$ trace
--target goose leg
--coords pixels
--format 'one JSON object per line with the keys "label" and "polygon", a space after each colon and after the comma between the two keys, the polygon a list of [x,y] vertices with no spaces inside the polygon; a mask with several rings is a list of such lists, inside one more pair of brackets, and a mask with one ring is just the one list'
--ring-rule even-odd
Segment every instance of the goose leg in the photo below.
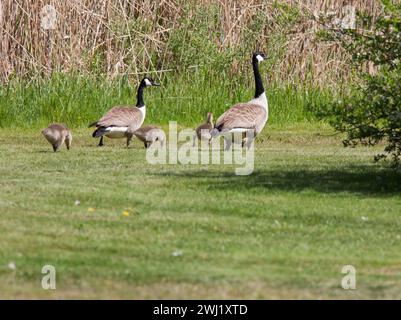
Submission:
{"label": "goose leg", "polygon": [[224,137],[225,146],[224,150],[226,151],[230,150],[232,142],[231,139],[231,137],[227,138],[228,137]]}
{"label": "goose leg", "polygon": [[132,136],[127,136],[127,141],[126,145],[127,143],[127,148],[128,148],[132,139]]}
{"label": "goose leg", "polygon": [[247,149],[248,151],[251,146],[253,142],[254,143],[256,135],[257,134],[253,131],[252,130],[248,131],[245,138],[244,139],[245,141],[244,142]]}
{"label": "goose leg", "polygon": [[98,146],[99,147],[100,147],[104,146],[103,139],[105,137],[101,136]]}
{"label": "goose leg", "polygon": [[[56,145],[57,149],[56,152],[65,142],[66,138],[64,137],[63,137],[60,142]],[[68,148],[69,150],[69,147]]]}
{"label": "goose leg", "polygon": [[247,138],[243,140],[247,140],[245,141],[243,141],[243,147],[245,146],[247,149],[248,151],[249,149],[252,144],[254,140],[255,139],[251,139]]}
{"label": "goose leg", "polygon": [[197,137],[196,132],[193,136],[193,145],[191,146],[195,147],[196,145],[196,139]]}
{"label": "goose leg", "polygon": [[71,144],[71,137],[70,139],[69,137],[65,139],[65,142],[67,150],[70,150]]}

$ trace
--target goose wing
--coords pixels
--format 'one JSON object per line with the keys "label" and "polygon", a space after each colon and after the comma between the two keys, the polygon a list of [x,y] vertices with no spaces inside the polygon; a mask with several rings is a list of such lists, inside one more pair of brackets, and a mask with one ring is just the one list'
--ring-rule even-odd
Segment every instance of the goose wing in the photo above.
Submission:
{"label": "goose wing", "polygon": [[109,111],[100,119],[96,122],[98,127],[111,127],[109,126],[126,127],[135,126],[135,124],[141,125],[143,116],[139,108],[135,107],[114,107]]}
{"label": "goose wing", "polygon": [[222,114],[217,120],[215,127],[220,131],[228,131],[232,129],[238,128],[253,129],[257,129],[264,125],[267,118],[267,114],[266,110],[262,106],[255,104],[237,104],[232,107]]}

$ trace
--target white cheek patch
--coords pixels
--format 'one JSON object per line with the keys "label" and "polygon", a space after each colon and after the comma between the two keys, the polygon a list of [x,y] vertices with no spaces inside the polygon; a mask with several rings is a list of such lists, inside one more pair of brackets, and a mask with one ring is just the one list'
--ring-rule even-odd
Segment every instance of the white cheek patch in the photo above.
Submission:
{"label": "white cheek patch", "polygon": [[259,62],[264,61],[264,58],[260,55],[258,54],[256,57]]}
{"label": "white cheek patch", "polygon": [[150,81],[147,79],[145,79],[145,82],[146,86],[151,86],[152,85]]}

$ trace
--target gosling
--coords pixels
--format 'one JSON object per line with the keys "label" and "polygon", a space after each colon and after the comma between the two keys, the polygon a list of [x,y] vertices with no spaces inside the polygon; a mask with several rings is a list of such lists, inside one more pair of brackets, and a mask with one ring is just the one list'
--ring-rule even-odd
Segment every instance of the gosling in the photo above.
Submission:
{"label": "gosling", "polygon": [[207,114],[206,122],[200,125],[196,128],[196,134],[194,134],[193,139],[193,146],[195,146],[196,137],[200,140],[205,140],[210,142],[211,138],[211,133],[214,127],[213,122],[213,115],[210,111]]}
{"label": "gosling", "polygon": [[61,124],[51,124],[50,126],[42,130],[42,134],[46,139],[52,146],[54,152],[58,151],[61,146],[65,142],[67,149],[69,150],[71,146],[72,139],[72,135],[70,131],[65,125]]}
{"label": "gosling", "polygon": [[144,143],[145,148],[149,148],[151,145],[157,141],[163,146],[166,139],[166,136],[164,131],[159,127],[151,125],[143,126],[143,127],[131,133],[129,128],[127,134],[132,134],[134,135],[140,140]]}

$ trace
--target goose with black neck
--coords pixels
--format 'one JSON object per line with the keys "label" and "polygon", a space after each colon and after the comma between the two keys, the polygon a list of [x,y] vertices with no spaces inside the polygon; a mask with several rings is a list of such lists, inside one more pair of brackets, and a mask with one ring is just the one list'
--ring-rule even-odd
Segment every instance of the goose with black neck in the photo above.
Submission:
{"label": "goose with black neck", "polygon": [[89,126],[90,127],[96,126],[97,127],[92,136],[95,138],[101,137],[98,146],[104,146],[103,137],[105,136],[114,139],[127,138],[127,147],[128,147],[135,131],[141,127],[146,117],[146,108],[143,97],[144,88],[151,86],[160,86],[158,83],[154,82],[152,78],[146,77],[141,81],[137,91],[137,102],[135,106],[116,106],[103,115],[103,117]]}
{"label": "goose with black neck", "polygon": [[236,104],[222,114],[217,120],[213,130],[212,131],[212,139],[219,136],[223,136],[225,140],[225,149],[228,150],[231,146],[233,133],[238,132],[245,134],[248,133],[252,133],[251,138],[245,137],[242,141],[242,146],[249,148],[254,138],[263,130],[268,118],[268,102],[259,69],[259,63],[265,60],[265,55],[259,52],[255,52],[252,57],[252,62],[255,84],[255,94],[253,99],[248,102]]}

